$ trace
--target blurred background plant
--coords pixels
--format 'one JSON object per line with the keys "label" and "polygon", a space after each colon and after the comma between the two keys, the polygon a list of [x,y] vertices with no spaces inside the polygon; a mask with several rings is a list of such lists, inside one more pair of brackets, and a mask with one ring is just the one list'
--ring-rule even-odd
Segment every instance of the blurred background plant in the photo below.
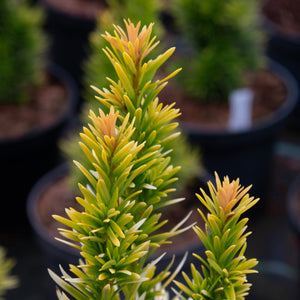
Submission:
{"label": "blurred background plant", "polygon": [[260,26],[260,1],[256,0],[252,1],[230,0],[226,1],[218,0],[205,0],[201,1],[193,0],[174,0],[169,3],[174,19],[176,28],[184,44],[181,55],[179,54],[178,65],[182,66],[185,71],[178,75],[178,83],[183,90],[200,101],[227,101],[229,93],[233,90],[242,86],[245,82],[247,73],[252,72],[264,66],[264,34]]}
{"label": "blurred background plant", "polygon": [[18,284],[18,278],[10,274],[15,264],[14,260],[10,258],[7,258],[6,254],[6,250],[2,247],[0,247],[0,300],[5,300],[4,295],[7,290],[16,288]]}
{"label": "blurred background plant", "polygon": [[42,31],[43,17],[42,9],[30,6],[25,0],[1,0],[0,5],[0,98],[0,103],[7,103],[24,104],[30,100],[30,94],[32,87],[36,86],[42,83],[43,76],[46,60],[46,51],[47,43],[46,38]]}

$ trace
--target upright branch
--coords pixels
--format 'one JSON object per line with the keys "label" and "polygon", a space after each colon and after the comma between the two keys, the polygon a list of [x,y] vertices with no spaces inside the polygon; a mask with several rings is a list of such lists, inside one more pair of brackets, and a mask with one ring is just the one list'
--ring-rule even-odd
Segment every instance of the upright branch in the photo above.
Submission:
{"label": "upright branch", "polygon": [[[256,259],[248,259],[244,256],[247,245],[246,239],[252,233],[246,232],[247,226],[248,218],[244,218],[240,219],[241,215],[257,203],[259,199],[255,199],[247,194],[251,186],[245,188],[241,186],[238,179],[231,182],[226,175],[222,183],[216,173],[216,188],[210,181],[208,184],[210,192],[210,197],[201,189],[202,195],[196,195],[208,211],[207,217],[199,208],[199,212],[205,222],[205,231],[197,226],[193,228],[205,247],[206,260],[197,254],[193,254],[202,262],[201,272],[193,265],[191,265],[192,280],[185,273],[183,274],[187,284],[185,285],[176,281],[177,286],[190,298],[200,300],[219,300],[223,299],[232,300],[242,300],[248,294],[251,284],[247,282],[247,274],[257,272],[253,269],[258,263]],[[180,299],[186,299],[186,298],[177,292]]]}
{"label": "upright branch", "polygon": [[[129,21],[125,22],[126,30],[116,25],[114,35],[107,33],[103,36],[110,45],[104,49],[118,76],[118,82],[107,78],[110,83],[109,89],[92,88],[99,94],[96,98],[108,108],[108,114],[101,110],[89,113],[90,121],[81,134],[80,146],[86,157],[88,162],[74,162],[89,182],[85,185],[78,182],[82,196],[75,198],[83,209],[83,213],[71,208],[65,209],[68,217],[54,216],[55,219],[69,227],[69,229],[60,229],[60,233],[64,237],[61,241],[78,249],[82,258],[77,266],[70,265],[71,276],[62,269],[62,278],[50,271],[50,275],[65,292],[77,299],[119,299],[121,294],[127,299],[152,299],[165,294],[164,289],[171,279],[169,270],[170,266],[159,274],[155,274],[155,265],[159,260],[148,260],[155,249],[168,242],[169,238],[187,229],[177,226],[169,232],[156,233],[167,221],[160,221],[160,208],[183,200],[166,197],[175,190],[171,186],[177,179],[176,174],[180,168],[172,166],[169,155],[172,150],[168,147],[169,143],[178,137],[180,133],[175,130],[178,125],[174,120],[180,112],[171,105],[163,107],[157,96],[168,80],[179,71],[174,72],[165,78],[153,81],[156,71],[174,51],[174,47],[155,59],[146,61],[148,55],[158,43],[151,36],[153,24],[141,28],[140,22],[136,26]],[[58,298],[68,299],[64,292],[58,291]]]}

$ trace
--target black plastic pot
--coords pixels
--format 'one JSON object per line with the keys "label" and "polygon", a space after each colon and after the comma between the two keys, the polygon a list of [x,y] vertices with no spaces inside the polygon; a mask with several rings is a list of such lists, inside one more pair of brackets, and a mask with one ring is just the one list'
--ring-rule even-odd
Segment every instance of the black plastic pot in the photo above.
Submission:
{"label": "black plastic pot", "polygon": [[67,108],[54,123],[43,129],[37,129],[16,139],[10,139],[0,140],[0,154],[1,176],[0,187],[1,185],[1,197],[3,216],[0,221],[0,230],[3,232],[16,231],[27,231],[29,228],[26,216],[25,203],[29,192],[32,186],[40,176],[60,162],[61,158],[58,142],[61,137],[68,129],[74,118],[74,113],[78,100],[78,90],[72,78],[59,66],[52,64],[48,69],[48,73],[56,80],[63,84],[67,92]]}
{"label": "black plastic pot", "polygon": [[[277,61],[288,69],[292,73],[295,78],[297,82],[298,86],[300,86],[300,31],[298,36],[292,36],[284,34],[275,23],[274,23],[263,14],[263,20],[264,28],[266,32],[268,37],[267,42],[267,55],[272,59]],[[287,125],[290,129],[300,130],[300,105],[298,100],[298,104],[295,109],[293,113],[289,118]]]}
{"label": "black plastic pot", "polygon": [[[228,175],[231,180],[239,177],[242,185],[247,186],[252,184],[251,194],[257,197],[265,196],[268,186],[273,162],[274,152],[274,148],[279,137],[280,132],[284,125],[288,117],[294,109],[298,100],[298,86],[292,74],[286,68],[273,61],[270,64],[270,69],[282,79],[287,89],[287,98],[283,106],[279,109],[267,120],[246,130],[236,131],[208,131],[204,129],[195,128],[190,124],[183,124],[183,128],[189,137],[192,143],[200,147],[202,155],[203,163],[209,173],[213,174],[216,170],[220,177]],[[261,210],[261,202],[257,207]]]}
{"label": "black plastic pot", "polygon": [[[75,80],[79,88],[82,89],[82,79],[83,73],[82,64],[88,55],[89,47],[89,34],[93,31],[96,26],[96,20],[91,18],[84,18],[66,13],[60,11],[52,7],[44,0],[37,0],[37,4],[42,6],[46,15],[45,30],[50,39],[50,47],[49,54],[51,61],[61,66],[70,73],[70,74]],[[82,101],[80,101],[79,106],[80,106]]]}

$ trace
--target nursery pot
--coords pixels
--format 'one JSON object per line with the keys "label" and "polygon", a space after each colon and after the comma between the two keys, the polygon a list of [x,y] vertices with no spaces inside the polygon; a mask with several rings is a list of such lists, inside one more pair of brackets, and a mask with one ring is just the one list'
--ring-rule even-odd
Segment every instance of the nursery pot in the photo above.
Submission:
{"label": "nursery pot", "polygon": [[[292,35],[287,33],[282,29],[281,29],[279,24],[277,24],[269,18],[263,10],[263,18],[264,28],[268,36],[267,45],[267,54],[270,58],[275,60],[290,70],[290,71],[294,76],[297,82],[298,86],[300,86],[300,32],[296,35]],[[300,106],[298,100],[298,104],[295,109],[293,113],[289,118],[287,124],[290,129],[299,130],[300,128]],[[265,6],[268,5],[268,1],[266,1]]]}
{"label": "nursery pot", "polygon": [[1,187],[2,208],[5,213],[1,220],[1,231],[7,232],[16,230],[20,231],[24,231],[28,229],[28,225],[26,217],[26,209],[25,205],[28,192],[32,186],[40,176],[48,170],[54,167],[60,160],[60,153],[57,143],[60,138],[66,131],[70,125],[74,115],[74,111],[78,100],[78,93],[77,88],[72,78],[60,67],[53,64],[48,67],[48,72],[53,79],[63,86],[66,91],[66,106],[55,121],[43,128],[36,128],[29,132],[17,138],[3,139],[0,140]]}
{"label": "nursery pot", "polygon": [[[250,194],[260,198],[266,194],[273,162],[274,148],[278,139],[281,130],[284,125],[287,118],[295,108],[298,97],[298,88],[295,79],[287,69],[275,62],[270,62],[270,70],[281,78],[287,90],[286,102],[266,120],[247,129],[231,131],[226,129],[221,131],[210,131],[198,127],[194,127],[191,123],[183,123],[183,127],[190,139],[192,143],[200,147],[202,155],[203,163],[209,173],[218,172],[220,178],[227,175],[232,179],[240,178],[240,181],[243,186],[253,185]],[[258,208],[262,205],[258,203]]]}

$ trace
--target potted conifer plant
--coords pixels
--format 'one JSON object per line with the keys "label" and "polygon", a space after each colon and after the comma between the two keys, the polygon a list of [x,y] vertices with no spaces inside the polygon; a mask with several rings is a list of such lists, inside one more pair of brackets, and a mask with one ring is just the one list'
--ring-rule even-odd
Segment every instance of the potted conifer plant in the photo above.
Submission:
{"label": "potted conifer plant", "polygon": [[[73,168],[73,160],[85,161],[86,164],[90,164],[78,145],[79,140],[77,131],[75,130],[76,136],[72,135],[71,138],[63,138],[62,143],[63,151],[68,162],[68,166],[62,165],[56,168],[44,176],[34,185],[28,198],[28,205],[27,207],[29,218],[34,229],[37,235],[50,264],[65,261],[66,265],[78,257],[78,253],[58,242],[54,238],[57,234],[56,230],[57,224],[50,215],[63,213],[65,206],[75,205],[74,196],[78,191],[77,182],[87,182],[82,173],[78,171],[77,167]],[[183,195],[184,191],[180,187],[193,186],[194,181],[202,180],[204,172],[199,161],[199,155],[187,142],[185,137],[181,136],[175,141],[169,141],[164,151],[169,152],[173,164],[176,165],[180,162],[181,168],[178,172],[178,176],[181,180],[181,184],[179,187],[175,181],[172,186],[177,188]],[[100,28],[109,29],[109,25],[107,23],[100,25],[93,36],[92,45],[94,50],[87,65],[86,72],[86,82],[95,82],[102,85],[103,79],[100,75],[106,75],[113,78],[114,67],[105,55],[99,55],[100,47],[105,48],[105,44],[100,41],[101,39],[105,41],[100,35]],[[88,119],[87,114],[90,109],[107,111],[107,107],[93,97],[87,90],[90,89],[90,85],[86,87],[86,102],[81,117],[82,123],[88,126]],[[105,20],[118,19],[121,7],[126,8],[129,15],[136,19],[136,13],[132,12],[131,4],[129,2],[128,5],[116,6],[110,10]],[[180,211],[180,217],[189,212],[188,205],[182,209],[177,209],[173,214]],[[147,57],[148,61],[155,58],[154,51],[150,51]],[[71,184],[66,176],[70,173]],[[104,64],[106,59],[111,65]],[[195,238],[194,243],[199,243]],[[136,7],[134,11],[140,9]],[[189,205],[195,205],[193,202]],[[188,244],[193,245],[190,241]],[[141,8],[145,4],[141,4]],[[55,226],[55,230],[51,229]],[[181,252],[184,254],[185,250]]]}
{"label": "potted conifer plant", "polygon": [[[116,70],[118,81],[110,80],[111,86],[107,89],[94,88],[100,101],[109,108],[109,112],[91,110],[89,114],[91,120],[80,135],[82,139],[80,145],[89,163],[80,160],[75,163],[88,181],[87,185],[79,183],[81,194],[76,200],[83,209],[79,211],[73,208],[66,209],[67,217],[55,216],[53,217],[68,227],[60,231],[64,239],[60,240],[78,250],[82,258],[77,266],[70,265],[69,273],[61,268],[62,277],[49,270],[51,276],[62,290],[57,290],[58,299],[67,299],[71,296],[76,299],[168,299],[167,287],[177,274],[184,263],[184,258],[176,269],[171,271],[172,261],[163,271],[155,272],[161,257],[153,259],[151,255],[173,236],[188,229],[192,225],[182,228],[187,218],[180,220],[172,230],[156,232],[165,224],[166,220],[161,220],[161,208],[179,202],[166,196],[173,191],[171,187],[176,178],[176,174],[179,168],[171,164],[168,143],[178,137],[177,125],[174,121],[180,112],[171,105],[163,106],[157,97],[158,92],[166,85],[166,80],[175,75],[178,70],[160,80],[153,81],[154,74],[173,52],[173,47],[149,62],[143,61],[156,44],[151,34],[153,24],[141,28],[139,23],[135,25],[129,21],[125,21],[126,30],[116,25],[114,35],[107,33],[103,36],[111,45],[104,50]],[[195,299],[243,299],[249,293],[250,285],[247,281],[247,274],[252,272],[258,261],[245,258],[246,239],[249,234],[246,230],[247,218],[240,219],[241,215],[259,200],[248,195],[249,187],[244,189],[237,180],[230,182],[226,176],[222,183],[216,174],[216,185],[209,183],[210,196],[202,190],[202,196],[197,196],[209,213],[199,211],[206,224],[205,229],[195,226],[194,230],[205,247],[206,260],[197,254],[195,255],[202,265],[201,269],[195,265],[191,266],[191,279],[183,273],[186,283],[175,281],[176,287],[174,291],[178,299],[185,299],[191,297]]]}
{"label": "potted conifer plant", "polygon": [[[65,71],[54,65],[47,66],[46,52],[47,48],[47,41],[42,31],[43,14],[40,9],[33,8],[23,1],[11,1],[5,0],[0,3],[1,12],[0,41],[0,57],[1,61],[0,70],[0,144],[1,182],[4,210],[10,212],[15,208],[15,201],[18,201],[19,209],[13,212],[19,217],[13,220],[8,216],[1,219],[1,231],[15,230],[19,223],[26,221],[25,204],[26,197],[29,190],[38,177],[56,164],[60,159],[57,141],[70,123],[77,100],[77,90],[73,81]],[[10,195],[13,189],[15,192],[13,202]],[[16,181],[20,182],[15,190]]]}
{"label": "potted conifer plant", "polygon": [[293,76],[281,66],[273,61],[269,62],[265,56],[265,39],[260,20],[260,7],[258,1],[243,1],[239,0],[217,1],[176,0],[169,3],[177,24],[177,30],[184,46],[179,49],[177,58],[179,63],[185,71],[178,75],[178,84],[169,87],[168,92],[178,96],[176,102],[182,112],[181,119],[184,129],[195,144],[199,144],[202,150],[204,166],[211,172],[218,170],[222,176],[227,175],[240,178],[246,184],[253,183],[257,194],[262,195],[267,187],[272,164],[272,157],[274,146],[283,123],[294,108],[297,100],[297,88]]}

